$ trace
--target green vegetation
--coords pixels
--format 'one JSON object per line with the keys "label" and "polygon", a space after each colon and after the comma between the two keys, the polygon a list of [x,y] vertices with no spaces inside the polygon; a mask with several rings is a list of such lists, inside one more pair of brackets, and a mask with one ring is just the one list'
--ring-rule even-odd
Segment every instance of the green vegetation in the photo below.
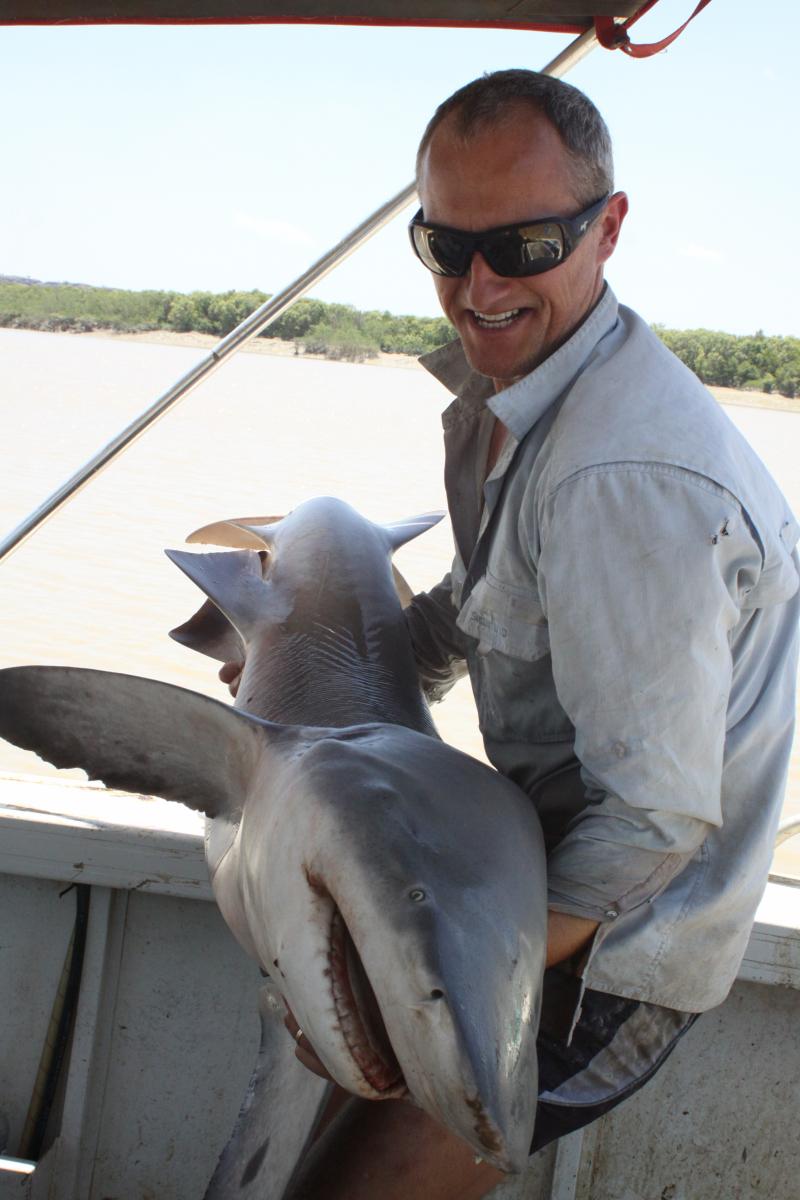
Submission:
{"label": "green vegetation", "polygon": [[[225,335],[269,297],[260,291],[222,293],[194,292],[190,294],[156,291],[136,292],[66,284],[46,284],[0,279],[0,326],[81,332],[96,330],[140,331],[166,329]],[[419,355],[442,345],[455,335],[446,319],[394,315],[388,312],[361,312],[351,306],[303,298],[260,335],[292,342],[296,353],[305,352],[351,361],[364,361],[380,352]],[[800,397],[800,338],[767,336],[760,332],[747,337],[705,330],[676,331],[654,326],[661,339],[704,383],[715,386],[775,393],[788,397]]]}
{"label": "green vegetation", "polygon": [[377,357],[379,346],[362,329],[350,324],[338,328],[335,324],[322,323],[314,327],[299,340],[306,353],[319,354],[334,359],[358,362]]}
{"label": "green vegetation", "polygon": [[144,330],[165,327],[173,294],[155,291],[136,292],[61,284],[57,285],[10,282],[0,279],[0,326],[56,330],[65,329],[80,332],[102,329]]}
{"label": "green vegetation", "polygon": [[773,393],[792,398],[800,396],[800,338],[767,336],[761,330],[753,335],[741,336],[705,330],[673,331],[654,325],[655,331],[672,351],[707,385]]}
{"label": "green vegetation", "polygon": [[[269,296],[261,291],[214,293],[135,292],[64,284],[44,284],[0,280],[0,326],[58,331],[87,332],[104,329],[131,332],[166,329],[184,332],[191,330],[224,337]],[[303,298],[260,335],[293,342],[296,350],[357,362],[375,356],[380,352],[418,355],[435,348],[455,336],[446,319],[398,316],[385,312],[361,312],[350,306]]]}

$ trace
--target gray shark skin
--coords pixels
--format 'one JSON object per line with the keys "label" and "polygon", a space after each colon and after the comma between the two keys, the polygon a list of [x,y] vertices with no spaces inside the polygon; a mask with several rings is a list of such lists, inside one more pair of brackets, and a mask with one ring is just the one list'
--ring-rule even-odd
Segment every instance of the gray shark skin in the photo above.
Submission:
{"label": "gray shark skin", "polygon": [[[172,636],[206,653],[228,658],[232,647],[248,655],[235,709],[191,692],[136,677],[67,668],[31,667],[0,671],[0,734],[63,767],[79,765],[111,786],[178,800],[207,814],[207,861],[218,906],[237,939],[268,973],[333,1078],[353,1094],[373,1099],[408,1096],[502,1171],[520,1171],[527,1162],[537,1097],[536,1040],[546,937],[545,863],[540,827],[530,800],[509,780],[437,739],[422,695],[390,564],[390,551],[434,522],[432,517],[387,528],[372,524],[338,501],[317,499],[272,524],[243,521],[209,526],[192,540],[233,540],[241,549],[219,554],[169,554],[211,600]],[[280,1199],[324,1098],[325,1084],[307,1073],[298,1075],[304,1117],[282,1149],[262,1129],[271,1105],[264,1082],[270,1058],[266,1032],[250,1093],[207,1196]],[[292,1044],[282,1029],[284,1059]]]}
{"label": "gray shark skin", "polygon": [[442,513],[425,514],[390,526],[375,526],[342,501],[321,497],[301,505],[285,518],[217,522],[193,533],[187,541],[235,547],[234,552],[201,554],[167,550],[168,557],[210,598],[198,612],[169,635],[186,646],[224,661],[247,657],[236,701],[236,707],[275,722],[343,726],[372,721],[396,723],[436,735],[420,686],[397,591],[411,592],[391,564],[390,553],[440,521]]}

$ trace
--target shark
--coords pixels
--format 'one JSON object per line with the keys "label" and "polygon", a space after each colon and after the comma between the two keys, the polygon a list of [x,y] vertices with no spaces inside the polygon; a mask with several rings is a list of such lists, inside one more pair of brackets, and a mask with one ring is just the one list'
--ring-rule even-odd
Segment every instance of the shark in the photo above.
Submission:
{"label": "shark", "polygon": [[536,1043],[546,943],[546,876],[543,837],[532,801],[511,780],[439,739],[421,688],[403,609],[411,593],[390,560],[394,551],[441,518],[435,513],[388,525],[371,522],[341,500],[324,497],[304,502],[285,517],[232,519],[205,526],[187,540],[224,551],[168,551],[169,557],[207,596],[201,608],[171,635],[185,646],[224,661],[242,660],[244,668],[234,706],[156,680],[72,667],[26,666],[0,671],[0,735],[62,767],[80,766],[112,788],[156,795],[188,805],[206,816],[206,856],[216,903],[234,936],[265,974],[260,1055],[236,1126],[206,1193],[207,1200],[282,1198],[325,1106],[329,1087],[294,1060],[294,1044],[278,1018],[282,1001],[289,1006],[331,1077],[344,1089],[368,1100],[407,1099],[468,1143],[481,1158],[508,1173],[527,1164],[536,1111],[537,1071]]}

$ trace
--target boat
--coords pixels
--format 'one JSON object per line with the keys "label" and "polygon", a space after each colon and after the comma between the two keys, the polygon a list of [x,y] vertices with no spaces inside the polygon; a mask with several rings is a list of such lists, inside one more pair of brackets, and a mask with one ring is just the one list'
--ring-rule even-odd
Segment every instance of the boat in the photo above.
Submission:
{"label": "boat", "polygon": [[[107,794],[95,784],[5,775],[0,786],[0,1200],[190,1200],[203,1194],[241,1104],[257,1049],[259,970],[236,945],[212,900],[204,858],[202,818],[159,799]],[[795,1032],[800,988],[800,887],[794,878],[776,874],[769,881],[736,983],[726,1002],[696,1023],[654,1081],[610,1115],[540,1151],[526,1172],[495,1189],[496,1200],[750,1200],[796,1200],[800,1175],[800,1151],[796,1135],[800,1046]],[[598,44],[639,55],[653,49],[635,45],[635,23],[655,0],[431,0],[430,4],[261,0],[42,0],[34,10],[21,0],[0,0],[0,23],[79,23],[149,21],[292,21],[463,24],[569,32],[575,40],[544,69],[560,75]],[[0,542],[0,560],[10,554],[173,406],[406,205],[414,191],[410,184],[247,320]],[[787,820],[778,839],[798,833],[800,822]]]}

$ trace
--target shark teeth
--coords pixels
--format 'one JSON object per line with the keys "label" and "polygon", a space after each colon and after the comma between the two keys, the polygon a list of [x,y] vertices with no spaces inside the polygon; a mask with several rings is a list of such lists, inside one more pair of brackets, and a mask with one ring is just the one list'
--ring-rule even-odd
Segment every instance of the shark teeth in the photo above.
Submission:
{"label": "shark teeth", "polygon": [[473,309],[473,315],[477,323],[485,328],[502,328],[508,326],[519,314],[521,310],[518,308],[501,313],[493,314],[479,312]]}
{"label": "shark teeth", "polygon": [[332,996],[340,1030],[350,1054],[370,1090],[377,1096],[391,1098],[405,1095],[407,1090],[403,1076],[387,1034],[375,996],[341,913],[335,906],[331,922],[329,960]]}

